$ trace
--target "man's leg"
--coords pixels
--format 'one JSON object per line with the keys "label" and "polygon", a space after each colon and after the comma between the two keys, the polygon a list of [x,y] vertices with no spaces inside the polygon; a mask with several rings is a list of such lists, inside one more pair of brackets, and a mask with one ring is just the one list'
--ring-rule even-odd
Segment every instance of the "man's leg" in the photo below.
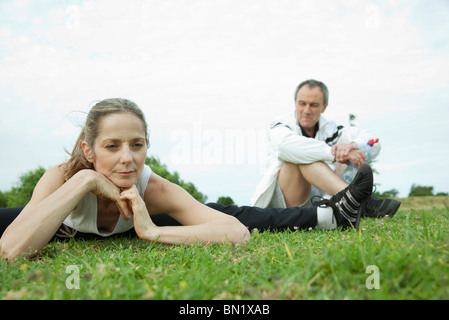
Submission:
{"label": "man's leg", "polygon": [[342,175],[344,171],[348,166],[348,165],[342,163],[338,163],[335,169],[335,174],[340,177],[342,177]]}
{"label": "man's leg", "polygon": [[330,199],[324,198],[318,201],[312,201],[314,205],[320,206],[331,207],[333,210],[333,214],[337,221],[337,225],[341,226],[344,229],[351,227],[357,229],[359,225],[360,219],[367,200],[371,196],[373,185],[373,175],[371,167],[367,164],[363,164],[359,169],[353,181],[347,187],[335,194]]}
{"label": "man's leg", "polygon": [[[329,230],[335,229],[337,226],[333,218],[332,208],[308,207],[276,208],[263,208],[247,206],[224,205],[217,203],[207,203],[206,205],[218,211],[235,217],[250,230],[257,229],[260,231],[266,231],[297,230],[313,228]],[[157,226],[180,226],[178,222],[166,214],[160,214],[150,217]]]}
{"label": "man's leg", "polygon": [[[369,198],[366,203],[365,210],[362,215],[363,217],[380,218],[387,216],[393,217],[399,208],[402,203],[394,199],[385,199],[378,198],[372,195]],[[347,168],[347,164],[338,163],[335,170],[336,174],[341,177],[343,172]]]}
{"label": "man's leg", "polygon": [[278,177],[279,185],[284,195],[286,206],[289,207],[300,206],[306,202],[310,195],[312,185],[330,195],[333,195],[347,187],[348,185],[343,179],[336,175],[334,171],[327,165],[323,162],[317,162],[310,164],[296,164],[285,162],[281,167]]}
{"label": "man's leg", "polygon": [[315,228],[317,225],[317,207],[297,207],[280,209],[278,208],[263,208],[247,206],[224,205],[217,203],[208,203],[206,205],[218,211],[231,215],[235,217],[250,230],[257,229],[261,231],[270,230],[272,231],[277,230],[277,231],[289,229],[291,230]]}

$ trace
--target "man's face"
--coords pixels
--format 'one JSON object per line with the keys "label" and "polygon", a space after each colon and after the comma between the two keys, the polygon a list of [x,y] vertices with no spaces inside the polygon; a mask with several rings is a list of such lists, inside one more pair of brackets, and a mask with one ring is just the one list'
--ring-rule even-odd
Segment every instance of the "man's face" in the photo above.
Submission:
{"label": "man's face", "polygon": [[297,93],[295,104],[298,123],[305,132],[312,136],[315,128],[316,123],[319,121],[320,116],[326,109],[327,105],[324,105],[324,96],[322,92],[320,87],[317,86],[311,89],[308,85],[303,85]]}

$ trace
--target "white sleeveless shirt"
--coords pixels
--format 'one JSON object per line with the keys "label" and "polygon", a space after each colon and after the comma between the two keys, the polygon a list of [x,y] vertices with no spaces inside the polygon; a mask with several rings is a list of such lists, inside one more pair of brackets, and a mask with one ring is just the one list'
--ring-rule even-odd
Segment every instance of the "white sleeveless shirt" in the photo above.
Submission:
{"label": "white sleeveless shirt", "polygon": [[[91,233],[106,237],[118,233],[123,233],[133,228],[133,220],[132,216],[128,221],[124,220],[120,214],[117,224],[112,232],[99,232],[97,225],[97,214],[98,208],[97,197],[95,194],[88,192],[82,199],[74,210],[73,210],[62,223],[80,232],[87,233]],[[135,184],[139,192],[140,196],[144,199],[144,195],[152,170],[145,164],[141,175]]]}

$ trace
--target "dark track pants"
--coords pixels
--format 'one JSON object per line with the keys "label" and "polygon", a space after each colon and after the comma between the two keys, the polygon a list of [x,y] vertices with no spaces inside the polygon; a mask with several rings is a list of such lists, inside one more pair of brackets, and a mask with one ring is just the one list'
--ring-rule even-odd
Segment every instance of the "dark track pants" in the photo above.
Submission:
{"label": "dark track pants", "polygon": [[[298,207],[282,209],[274,208],[262,208],[246,206],[224,205],[216,203],[208,203],[207,206],[224,213],[231,215],[235,217],[250,230],[257,229],[260,231],[266,231],[306,229],[313,228],[317,225],[317,207],[308,207],[304,208]],[[1,208],[0,211],[0,238],[4,231],[20,213],[24,207],[17,207],[13,208]],[[151,216],[152,221],[159,226],[176,226],[180,224],[169,216],[165,214]],[[88,234],[77,232],[74,238],[99,238],[95,235]],[[136,236],[136,234],[133,228],[131,230],[120,235]],[[58,239],[56,235],[53,239]]]}

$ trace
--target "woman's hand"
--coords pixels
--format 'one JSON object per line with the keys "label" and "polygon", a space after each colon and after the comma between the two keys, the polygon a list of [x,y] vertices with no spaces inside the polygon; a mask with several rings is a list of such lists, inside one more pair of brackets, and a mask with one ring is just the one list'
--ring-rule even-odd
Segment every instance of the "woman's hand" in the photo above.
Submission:
{"label": "woman's hand", "polygon": [[151,219],[144,201],[141,197],[136,186],[134,185],[130,188],[122,191],[120,196],[120,200],[126,202],[128,205],[129,210],[133,213],[134,228],[138,236],[142,239],[149,241],[153,241],[157,240],[158,235],[156,234],[158,229]]}
{"label": "woman's hand", "polygon": [[125,220],[129,220],[131,216],[131,213],[126,202],[120,198],[121,191],[120,188],[113,184],[111,181],[101,174],[93,170],[85,169],[85,174],[91,175],[93,178],[93,180],[91,192],[102,198],[108,199],[115,202],[118,209],[121,215]]}

